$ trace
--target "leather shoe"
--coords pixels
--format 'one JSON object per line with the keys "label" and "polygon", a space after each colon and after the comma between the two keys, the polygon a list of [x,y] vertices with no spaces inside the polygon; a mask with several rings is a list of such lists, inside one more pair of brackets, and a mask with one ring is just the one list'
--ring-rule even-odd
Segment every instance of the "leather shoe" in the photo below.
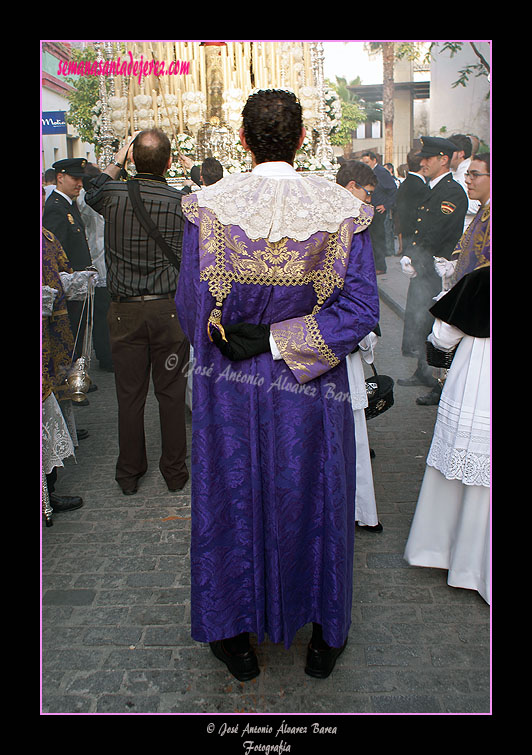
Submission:
{"label": "leather shoe", "polygon": [[433,377],[427,376],[428,377],[417,375],[419,374],[415,373],[409,378],[400,378],[396,381],[399,385],[408,387],[413,386],[422,386],[433,387],[437,382]]}
{"label": "leather shoe", "polygon": [[81,497],[75,496],[61,496],[51,492],[50,497],[50,503],[54,513],[78,509],[83,506],[83,501]]}
{"label": "leather shoe", "polygon": [[372,526],[361,524],[357,522],[356,521],[356,526],[368,531],[373,532],[382,532],[383,530],[383,526],[379,521],[377,525]]}
{"label": "leather shoe", "polygon": [[308,646],[305,673],[315,678],[327,678],[334,668],[336,661],[347,645],[347,638],[345,643],[339,648],[328,647],[324,649],[314,649],[310,642]]}
{"label": "leather shoe", "polygon": [[126,495],[133,495],[137,493],[138,489],[138,487],[136,487],[132,489],[122,489],[123,494]]}
{"label": "leather shoe", "polygon": [[183,482],[177,484],[169,485],[167,484],[169,492],[177,492],[184,489],[188,481],[189,478],[188,474],[186,478]]}
{"label": "leather shoe", "polygon": [[223,644],[223,640],[209,643],[212,651],[216,657],[227,665],[228,669],[233,676],[240,681],[247,681],[252,679],[259,675],[260,671],[255,653],[251,645],[245,653],[236,653],[232,654],[227,652]]}
{"label": "leather shoe", "polygon": [[86,429],[76,429],[76,432],[78,440],[86,439],[89,435],[89,431]]}
{"label": "leather shoe", "polygon": [[419,386],[424,384],[415,374],[409,378],[401,378],[397,379],[398,385],[410,387],[411,386]]}
{"label": "leather shoe", "polygon": [[416,403],[419,405],[438,405],[440,400],[441,394],[441,390],[433,390],[426,394],[416,399]]}

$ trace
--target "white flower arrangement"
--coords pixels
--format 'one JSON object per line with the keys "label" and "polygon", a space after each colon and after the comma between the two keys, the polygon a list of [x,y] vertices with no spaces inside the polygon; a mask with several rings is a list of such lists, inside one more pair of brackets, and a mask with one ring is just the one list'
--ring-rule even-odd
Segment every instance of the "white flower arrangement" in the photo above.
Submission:
{"label": "white flower arrangement", "polygon": [[224,91],[223,96],[224,102],[222,106],[226,123],[235,130],[239,129],[241,125],[241,116],[245,101],[242,89],[232,88]]}
{"label": "white flower arrangement", "polygon": [[319,93],[317,88],[312,86],[302,86],[299,91],[299,98],[302,109],[303,122],[311,129],[319,122]]}
{"label": "white flower arrangement", "polygon": [[330,121],[330,133],[340,128],[342,120],[342,110],[340,97],[332,87],[326,86],[325,89],[325,98],[326,114]]}
{"label": "white flower arrangement", "polygon": [[193,136],[189,135],[190,134],[178,133],[176,139],[172,139],[172,153],[177,157],[179,153],[190,157],[194,156],[196,149],[196,142]]}
{"label": "white flower arrangement", "polygon": [[200,91],[193,91],[191,92],[184,92],[182,96],[183,116],[186,125],[195,135],[204,122],[206,115],[206,97],[204,93]]}
{"label": "white flower arrangement", "polygon": [[175,178],[176,177],[183,177],[185,174],[178,160],[179,154],[189,157],[194,158],[196,150],[196,142],[193,136],[188,134],[180,133],[174,138],[172,138],[171,145],[173,160],[172,164],[166,174],[167,177]]}
{"label": "white flower arrangement", "polygon": [[302,144],[295,157],[296,168],[305,171],[312,171],[331,170],[334,166],[329,160],[321,160],[317,157],[314,154],[312,142],[306,135]]}

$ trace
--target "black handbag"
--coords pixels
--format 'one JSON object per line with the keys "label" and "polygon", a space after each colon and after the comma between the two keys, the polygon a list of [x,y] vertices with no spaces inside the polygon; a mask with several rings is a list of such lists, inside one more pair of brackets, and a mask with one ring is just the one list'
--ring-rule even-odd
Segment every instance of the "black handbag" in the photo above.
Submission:
{"label": "black handbag", "polygon": [[368,405],[365,409],[366,420],[374,418],[383,413],[393,406],[394,402],[394,396],[393,391],[394,385],[394,381],[390,376],[378,374],[374,364],[371,364],[374,376],[365,379]]}
{"label": "black handbag", "polygon": [[445,369],[449,369],[450,367],[456,351],[457,346],[448,351],[444,351],[437,348],[428,340],[426,342],[426,360],[429,366]]}

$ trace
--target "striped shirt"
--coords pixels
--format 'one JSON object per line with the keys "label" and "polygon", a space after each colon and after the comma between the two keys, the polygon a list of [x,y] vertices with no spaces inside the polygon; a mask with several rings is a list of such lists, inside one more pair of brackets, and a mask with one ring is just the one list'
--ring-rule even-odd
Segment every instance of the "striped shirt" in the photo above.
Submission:
{"label": "striped shirt", "polygon": [[178,270],[181,260],[183,227],[184,221],[181,209],[181,199],[184,194],[168,185],[163,177],[150,174],[139,174],[133,179],[140,182],[141,196],[146,209],[175,255],[176,266],[172,265],[164,253],[153,239],[149,238],[136,217],[128,195],[127,182],[112,179],[103,172],[92,181],[92,185],[85,197],[86,203],[105,218],[105,258],[107,270],[107,287],[111,295],[124,297],[175,293],[178,279]]}

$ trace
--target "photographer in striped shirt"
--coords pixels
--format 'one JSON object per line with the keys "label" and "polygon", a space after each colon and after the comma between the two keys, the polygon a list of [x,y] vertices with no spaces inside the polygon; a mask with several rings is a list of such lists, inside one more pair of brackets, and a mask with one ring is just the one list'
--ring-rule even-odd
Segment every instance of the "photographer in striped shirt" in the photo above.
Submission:
{"label": "photographer in striped shirt", "polygon": [[[162,130],[153,129],[140,132],[125,146],[116,153],[115,158],[93,182],[85,198],[86,203],[103,216],[105,221],[105,257],[107,272],[107,287],[111,296],[108,318],[119,412],[119,453],[115,477],[125,495],[136,494],[139,480],[148,469],[144,433],[144,409],[151,371],[155,394],[159,403],[162,445],[159,467],[170,491],[182,489],[189,477],[186,465],[185,404],[184,400],[186,380],[182,367],[189,360],[189,344],[179,324],[174,300],[180,267],[183,224],[181,201],[183,193],[169,186],[164,176],[172,161],[170,141]],[[128,159],[133,160],[137,173],[124,182],[120,177]]]}

